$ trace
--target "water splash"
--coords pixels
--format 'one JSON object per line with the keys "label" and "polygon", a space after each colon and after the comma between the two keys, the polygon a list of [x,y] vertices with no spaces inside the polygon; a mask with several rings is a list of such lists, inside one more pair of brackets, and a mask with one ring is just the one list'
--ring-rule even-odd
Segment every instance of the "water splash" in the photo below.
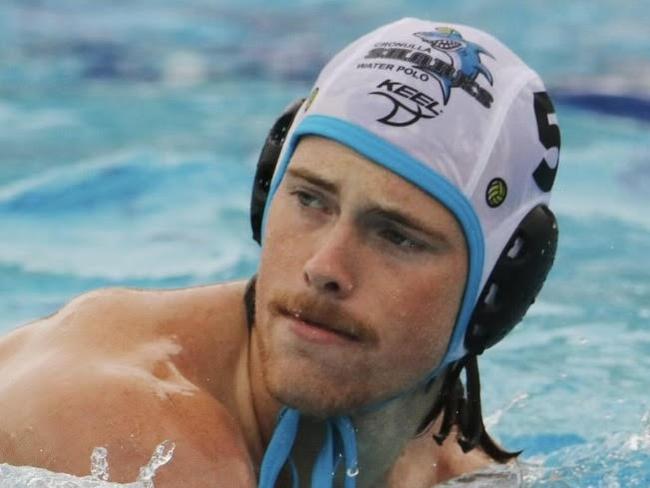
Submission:
{"label": "water splash", "polygon": [[138,481],[142,482],[144,488],[154,488],[153,479],[158,469],[169,462],[172,458],[175,449],[175,445],[172,441],[165,440],[155,448],[154,452],[148,464],[140,468]]}
{"label": "water splash", "polygon": [[518,406],[524,402],[529,398],[529,393],[524,392],[515,396],[508,405],[501,409],[497,409],[493,414],[484,419],[484,423],[487,430],[494,428],[500,421],[503,415],[515,407]]}
{"label": "water splash", "polygon": [[28,487],[33,488],[155,488],[153,480],[158,469],[171,461],[175,447],[174,442],[164,441],[156,447],[148,463],[140,469],[138,480],[125,484],[109,482],[108,450],[103,447],[96,447],[91,454],[91,476],[79,477],[64,473],[58,473],[40,468],[28,466],[14,466],[6,464],[0,464],[0,488]]}
{"label": "water splash", "polygon": [[123,484],[94,479],[90,477],[79,477],[63,473],[57,473],[49,471],[45,469],[28,466],[15,466],[4,464],[0,464],[0,488],[15,488],[19,487],[40,488],[143,488],[142,484],[138,482]]}
{"label": "water splash", "polygon": [[641,434],[635,434],[631,435],[625,443],[626,448],[631,451],[650,451],[650,410],[642,416],[641,421],[642,430]]}
{"label": "water splash", "polygon": [[107,481],[110,479],[108,461],[108,452],[106,448],[102,447],[95,447],[91,455],[91,478],[102,481]]}
{"label": "water splash", "polygon": [[[578,445],[570,445],[547,454],[535,457],[525,462],[519,462],[523,470],[524,487],[541,488],[605,487],[609,488],[646,487],[650,486],[650,433],[646,429],[646,433],[630,435],[626,431],[612,434]],[[643,416],[642,423],[650,421],[650,413]]]}
{"label": "water splash", "polygon": [[521,466],[516,462],[503,465],[494,464],[480,470],[465,474],[439,485],[442,488],[492,488],[497,486],[501,488],[520,488],[527,485],[522,484],[524,481]]}
{"label": "water splash", "polygon": [[353,478],[359,475],[359,469],[356,465],[354,468],[350,468],[346,470],[346,475],[349,477]]}

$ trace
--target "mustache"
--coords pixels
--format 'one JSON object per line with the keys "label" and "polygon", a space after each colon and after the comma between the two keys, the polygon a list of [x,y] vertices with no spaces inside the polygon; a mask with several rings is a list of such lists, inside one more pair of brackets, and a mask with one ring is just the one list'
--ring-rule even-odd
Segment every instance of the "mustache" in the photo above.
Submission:
{"label": "mustache", "polygon": [[323,300],[306,293],[297,293],[277,292],[270,302],[270,307],[273,313],[297,317],[304,321],[312,323],[323,328],[335,331],[351,338],[356,341],[373,344],[379,341],[375,330],[365,322],[346,311],[339,305],[328,300]]}

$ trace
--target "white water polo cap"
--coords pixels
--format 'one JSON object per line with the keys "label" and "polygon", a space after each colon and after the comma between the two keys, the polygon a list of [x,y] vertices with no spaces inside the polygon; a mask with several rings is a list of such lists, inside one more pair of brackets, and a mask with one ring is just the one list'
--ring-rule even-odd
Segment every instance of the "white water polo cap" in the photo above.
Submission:
{"label": "white water polo cap", "polygon": [[405,18],[377,29],[350,44],[334,57],[321,72],[310,95],[297,113],[281,152],[271,185],[269,202],[273,197],[300,137],[308,134],[326,137],[345,145],[397,174],[436,198],[454,214],[463,229],[469,253],[468,279],[457,321],[444,357],[435,372],[468,354],[463,340],[478,297],[503,249],[522,218],[537,205],[548,203],[557,165],[559,146],[547,132],[555,127],[553,110],[541,79],[508,48],[489,34],[467,26]]}

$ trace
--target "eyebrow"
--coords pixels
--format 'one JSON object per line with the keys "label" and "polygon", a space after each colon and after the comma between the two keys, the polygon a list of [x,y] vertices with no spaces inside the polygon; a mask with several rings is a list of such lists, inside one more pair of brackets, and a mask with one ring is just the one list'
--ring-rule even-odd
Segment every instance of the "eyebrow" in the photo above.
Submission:
{"label": "eyebrow", "polygon": [[430,228],[423,223],[418,219],[405,214],[401,211],[377,205],[369,210],[368,214],[381,218],[423,234],[431,238],[444,245],[449,246],[450,242],[447,236],[441,232]]}
{"label": "eyebrow", "polygon": [[314,173],[309,170],[302,168],[289,168],[287,171],[288,175],[306,180],[306,181],[320,187],[328,192],[338,195],[339,191],[338,186],[334,183],[325,179]]}
{"label": "eyebrow", "polygon": [[[450,246],[451,243],[448,237],[442,232],[432,229],[417,218],[406,214],[402,211],[391,207],[374,203],[363,212],[370,216],[381,218],[426,235],[444,245]],[[335,195],[339,195],[339,190],[338,185],[324,178],[305,168],[289,168],[286,173],[293,177],[302,179]]]}

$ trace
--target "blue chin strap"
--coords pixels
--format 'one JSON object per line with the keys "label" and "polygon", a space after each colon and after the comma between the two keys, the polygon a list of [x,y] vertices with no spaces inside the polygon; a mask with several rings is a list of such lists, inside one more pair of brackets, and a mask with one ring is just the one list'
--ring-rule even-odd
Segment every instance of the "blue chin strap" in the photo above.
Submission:
{"label": "blue chin strap", "polygon": [[[311,488],[331,488],[335,474],[341,459],[345,460],[346,473],[345,482],[345,488],[356,488],[356,477],[359,472],[357,459],[356,436],[355,430],[349,417],[331,417],[325,421],[325,441],[317,458],[312,473]],[[297,433],[300,416],[300,412],[290,408],[284,408],[280,414],[277,425],[264,457],[261,469],[259,487],[268,488],[273,488],[283,467],[289,462],[292,469],[293,487],[299,488],[299,480],[295,466],[291,460],[290,455]]]}
{"label": "blue chin strap", "polygon": [[[440,363],[416,388],[438,376],[445,367],[467,354],[464,344],[465,333],[478,296],[484,257],[484,239],[480,224],[471,204],[463,194],[447,180],[402,150],[361,127],[336,118],[318,115],[311,115],[304,118],[288,142],[289,146],[278,166],[272,182],[262,224],[262,236],[265,228],[269,206],[282,179],[299,138],[305,135],[319,135],[336,141],[351,148],[371,160],[395,173],[432,195],[455,215],[463,230],[468,248],[469,270],[463,298],[455,326],[445,355]],[[311,488],[332,488],[334,479],[340,460],[344,460],[346,469],[345,488],[356,488],[356,478],[359,473],[355,429],[349,416],[330,417],[324,421],[325,440],[312,470]],[[283,467],[288,464],[291,468],[294,488],[299,486],[297,471],[291,459],[291,453],[298,430],[301,413],[295,409],[287,407],[280,413],[276,427],[263,459],[258,487],[263,488],[273,488]],[[407,393],[403,392],[396,396],[369,407],[365,411],[379,409],[393,399]]]}

